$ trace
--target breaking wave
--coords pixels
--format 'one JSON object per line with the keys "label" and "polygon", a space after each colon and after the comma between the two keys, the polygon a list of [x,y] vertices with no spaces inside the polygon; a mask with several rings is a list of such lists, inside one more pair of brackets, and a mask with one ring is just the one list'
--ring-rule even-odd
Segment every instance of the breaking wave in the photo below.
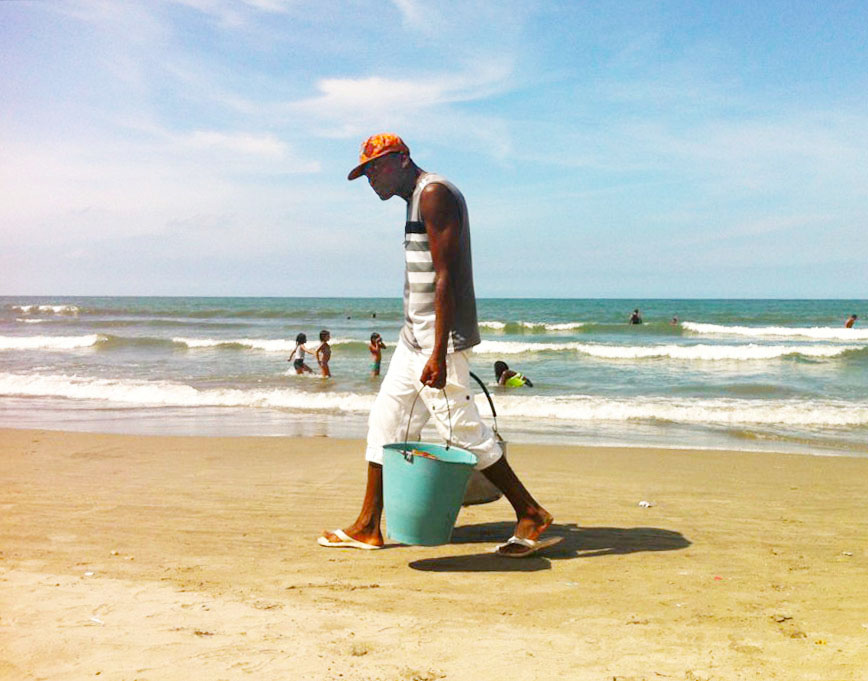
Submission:
{"label": "breaking wave", "polygon": [[109,337],[98,334],[89,334],[77,336],[0,336],[0,351],[5,350],[71,350],[94,346],[98,343],[105,341]]}
{"label": "breaking wave", "polygon": [[[171,341],[176,344],[185,346],[191,349],[206,348],[239,349],[251,349],[269,352],[275,352],[288,353],[293,351],[296,345],[294,339],[251,339],[247,338],[237,339],[220,339],[175,337]],[[347,339],[333,339],[328,340],[330,345],[337,345],[354,344],[368,346],[362,341]],[[314,349],[319,341],[311,336],[306,344],[310,349]]]}
{"label": "breaking wave", "polygon": [[[666,359],[704,361],[749,361],[768,360],[790,357],[812,359],[824,359],[840,357],[853,353],[868,354],[868,346],[815,344],[787,345],[783,344],[767,345],[756,344],[728,345],[699,344],[695,345],[615,345],[573,342],[555,343],[548,342],[494,341],[484,340],[473,349],[476,354],[489,355],[513,355],[531,353],[573,353],[601,359],[622,360]],[[145,336],[118,336],[107,334],[87,334],[75,336],[0,336],[0,351],[29,350],[64,351],[92,348],[102,351],[108,351],[130,347],[179,348],[183,349],[250,350],[271,353],[291,353],[295,346],[295,339],[239,338],[206,338],[174,337],[170,339]],[[330,339],[331,346],[343,346],[343,352],[362,354],[367,353],[367,341],[358,339]],[[307,346],[313,349],[319,343],[316,339],[310,339]]]}
{"label": "breaking wave", "polygon": [[641,359],[668,358],[682,360],[725,361],[745,361],[766,360],[792,356],[800,356],[810,358],[828,358],[840,356],[848,352],[861,350],[864,346],[784,345],[694,345],[690,346],[672,345],[628,346],[580,343],[576,342],[558,343],[530,343],[510,341],[483,341],[473,349],[477,354],[502,355],[511,355],[535,352],[573,352],[599,358],[633,360]]}
{"label": "breaking wave", "polygon": [[688,322],[681,322],[682,329],[695,334],[706,335],[722,335],[758,338],[807,338],[815,340],[839,341],[868,341],[868,329],[861,329],[838,327],[789,327],[773,326],[761,327],[731,326],[712,324]]}
{"label": "breaking wave", "polygon": [[[116,336],[108,334],[88,334],[77,336],[0,336],[0,351],[7,350],[73,350],[91,347],[102,351],[134,347],[142,347],[187,348],[191,349],[210,348],[240,350],[256,350],[268,352],[290,353],[295,347],[295,340],[275,339],[247,339],[175,338],[169,339],[144,336]],[[348,339],[332,339],[329,344],[336,345],[350,344],[360,349],[367,349],[367,342]],[[309,341],[307,345],[313,349],[319,341]]]}
{"label": "breaking wave", "polygon": [[70,315],[86,317],[99,316],[167,317],[172,318],[203,319],[221,318],[226,319],[277,320],[308,319],[312,317],[320,319],[371,318],[387,321],[398,321],[403,319],[403,312],[393,299],[369,299],[362,303],[337,299],[330,305],[312,301],[310,305],[298,305],[295,299],[245,299],[226,299],[226,305],[217,304],[209,305],[205,299],[163,298],[131,299],[127,305],[123,303],[124,298],[116,299],[118,304],[101,305],[101,299],[95,298],[89,304],[82,301],[77,304],[54,304],[36,303],[30,304],[4,303],[0,309],[27,315]]}
{"label": "breaking wave", "polygon": [[36,304],[28,305],[10,305],[6,308],[24,314],[40,314],[50,313],[56,315],[78,315],[80,311],[79,307],[75,305],[63,304],[52,305]]}
{"label": "breaking wave", "polygon": [[841,401],[757,400],[729,398],[707,399],[680,399],[648,397],[634,398],[611,398],[578,396],[521,398],[506,396],[498,399],[498,417],[542,418],[572,421],[662,421],[679,423],[727,425],[743,424],[748,425],[838,427],[868,426],[868,403],[850,403]]}
{"label": "breaking wave", "polygon": [[520,321],[516,322],[488,321],[480,321],[478,324],[480,328],[489,329],[497,331],[520,331],[524,330],[539,331],[566,331],[575,330],[585,326],[585,322],[574,322],[560,323]]}
{"label": "breaking wave", "polygon": [[[868,427],[868,402],[848,402],[837,400],[757,400],[733,398],[710,398],[706,399],[659,397],[614,398],[594,396],[570,395],[557,397],[532,395],[520,396],[500,395],[496,398],[499,418],[545,419],[563,423],[648,421],[727,426]],[[337,392],[312,392],[288,388],[256,389],[215,388],[201,389],[178,382],[96,378],[71,375],[31,375],[0,373],[0,396],[50,397],[152,407],[229,407],[274,408],[305,412],[365,413],[370,409],[375,397],[373,393]],[[482,414],[488,410],[484,395],[476,395],[477,402]]]}
{"label": "breaking wave", "polygon": [[83,400],[97,400],[127,405],[158,407],[188,407],[211,406],[282,408],[304,411],[326,411],[359,412],[369,411],[375,395],[337,392],[331,393],[308,392],[286,388],[244,390],[232,388],[199,389],[190,385],[168,381],[148,381],[128,379],[106,379],[68,375],[25,375],[5,373],[0,375],[0,396],[52,397]]}

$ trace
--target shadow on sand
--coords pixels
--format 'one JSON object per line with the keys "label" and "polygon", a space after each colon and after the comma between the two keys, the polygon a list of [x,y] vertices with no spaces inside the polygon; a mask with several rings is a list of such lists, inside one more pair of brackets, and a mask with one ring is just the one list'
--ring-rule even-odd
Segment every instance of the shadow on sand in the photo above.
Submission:
{"label": "shadow on sand", "polygon": [[[426,559],[411,562],[408,566],[419,571],[442,572],[531,572],[551,569],[551,561],[650,551],[682,550],[692,544],[680,532],[650,527],[624,528],[600,527],[580,527],[574,524],[554,524],[544,536],[563,536],[563,541],[538,555],[522,559],[512,559],[499,556],[489,550],[484,553]],[[513,522],[498,522],[456,527],[452,537],[452,544],[483,543],[499,543],[512,534]]]}

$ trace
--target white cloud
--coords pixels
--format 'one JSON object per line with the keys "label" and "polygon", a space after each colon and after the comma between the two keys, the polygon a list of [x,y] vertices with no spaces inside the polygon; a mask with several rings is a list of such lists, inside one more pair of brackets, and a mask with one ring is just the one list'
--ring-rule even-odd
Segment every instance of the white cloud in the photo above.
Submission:
{"label": "white cloud", "polygon": [[829,230],[837,227],[841,217],[826,213],[814,213],[812,214],[778,215],[760,216],[752,215],[739,219],[727,215],[714,218],[707,216],[695,216],[692,220],[693,224],[702,223],[706,229],[681,237],[682,246],[705,245],[712,243],[723,244],[724,241],[737,240],[752,240],[758,237],[791,238],[801,230]]}
{"label": "white cloud", "polygon": [[444,100],[449,87],[440,82],[426,83],[413,80],[393,80],[377,77],[372,77],[360,80],[346,79],[325,79],[318,82],[317,87],[322,93],[321,97],[311,102],[313,107],[334,110],[348,110],[355,107],[389,109],[397,107],[406,107],[419,108],[437,104]]}
{"label": "white cloud", "polygon": [[423,19],[426,14],[430,16],[433,7],[433,3],[427,3],[423,6],[416,0],[392,0],[393,3],[401,13],[404,23],[407,27],[419,29],[425,26]]}
{"label": "white cloud", "polygon": [[244,4],[259,10],[269,13],[283,14],[288,12],[291,6],[298,4],[295,0],[243,0]]}
{"label": "white cloud", "polygon": [[287,148],[286,144],[272,135],[257,135],[245,133],[228,134],[215,131],[205,131],[199,130],[181,139],[182,143],[198,148],[226,150],[243,154],[256,155],[279,159],[286,156]]}
{"label": "white cloud", "polygon": [[[105,34],[117,37],[123,36],[122,44],[126,46],[132,44],[153,47],[164,42],[171,35],[168,27],[158,19],[146,4],[131,2],[116,2],[112,0],[71,0],[63,3],[45,3],[41,9],[75,19],[85,24],[94,26]],[[43,3],[36,3],[37,7]]]}
{"label": "white cloud", "polygon": [[228,28],[237,28],[242,26],[246,23],[243,14],[238,11],[239,5],[227,3],[222,0],[170,0],[171,3],[177,4],[192,8],[206,15],[217,19],[219,25]]}
{"label": "white cloud", "polygon": [[499,130],[497,145],[485,145],[494,150],[495,155],[502,153],[505,139],[502,122],[497,117],[463,113],[457,104],[482,100],[511,88],[512,65],[510,61],[482,60],[463,71],[447,74],[415,74],[411,77],[393,78],[378,75],[361,78],[325,78],[316,83],[319,95],[289,104],[290,111],[306,118],[308,127],[324,137],[353,138],[379,130],[414,131],[431,137],[433,128],[446,127],[459,136],[465,132],[465,127],[478,130],[480,137],[488,137],[491,129]]}
{"label": "white cloud", "polygon": [[316,85],[320,95],[296,103],[294,108],[313,114],[342,117],[367,113],[410,112],[451,103],[483,99],[506,89],[511,70],[507,63],[478,64],[474,70],[458,75],[441,75],[419,74],[411,78],[397,79],[378,76],[357,79],[349,78],[330,78],[319,80]]}
{"label": "white cloud", "polygon": [[114,140],[90,141],[26,141],[0,138],[0,184],[4,189],[4,201],[0,211],[0,232],[8,243],[64,243],[103,238],[161,233],[170,221],[189,219],[213,225],[199,216],[241,214],[240,222],[275,224],[276,216],[310,192],[285,179],[289,175],[318,172],[320,163],[298,160],[284,142],[268,135],[200,133],[187,136],[155,136],[146,143]]}
{"label": "white cloud", "polygon": [[247,27],[257,13],[274,14],[287,14],[292,6],[299,4],[293,0],[223,0],[168,0],[168,2],[192,8],[216,20],[219,26],[229,29],[238,29]]}

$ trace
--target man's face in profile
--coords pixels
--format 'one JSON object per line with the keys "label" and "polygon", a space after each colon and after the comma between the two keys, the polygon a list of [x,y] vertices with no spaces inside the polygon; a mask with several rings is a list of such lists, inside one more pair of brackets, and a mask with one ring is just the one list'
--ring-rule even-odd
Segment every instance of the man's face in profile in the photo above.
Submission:
{"label": "man's face in profile", "polygon": [[371,187],[382,200],[387,200],[399,191],[402,166],[402,153],[391,153],[371,161],[364,167],[364,174],[367,178]]}

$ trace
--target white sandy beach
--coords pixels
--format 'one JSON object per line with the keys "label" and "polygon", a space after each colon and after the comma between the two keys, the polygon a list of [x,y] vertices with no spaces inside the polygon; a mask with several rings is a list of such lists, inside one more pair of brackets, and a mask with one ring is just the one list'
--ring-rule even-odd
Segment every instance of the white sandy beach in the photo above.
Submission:
{"label": "white sandy beach", "polygon": [[361,442],[331,439],[138,437],[3,429],[0,446],[0,678],[11,681],[39,680],[340,679],[400,680],[559,679],[865,679],[868,666],[868,459],[724,452],[513,446],[509,457],[532,491],[557,517],[552,531],[566,539],[546,555],[516,562],[491,555],[494,545],[511,534],[511,510],[505,500],[462,511],[452,544],[429,548],[391,545],[379,552],[323,549],[314,541],[321,530],[349,523],[357,509],[365,474]]}

